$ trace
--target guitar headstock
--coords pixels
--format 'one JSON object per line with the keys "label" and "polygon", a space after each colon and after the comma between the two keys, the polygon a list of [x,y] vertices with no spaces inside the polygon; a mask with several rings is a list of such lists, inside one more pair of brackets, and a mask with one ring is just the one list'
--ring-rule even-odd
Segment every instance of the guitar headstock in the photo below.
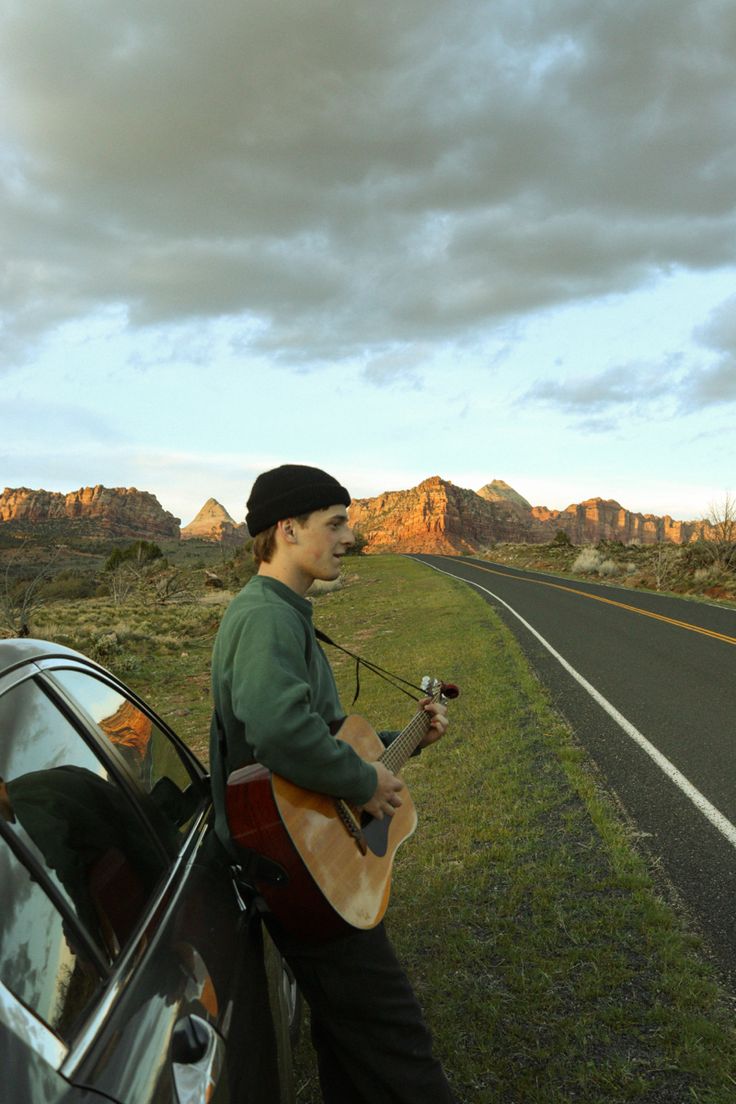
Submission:
{"label": "guitar headstock", "polygon": [[429,696],[436,699],[445,700],[453,700],[459,697],[460,691],[456,685],[442,682],[441,680],[425,675],[422,679],[420,685],[422,690]]}

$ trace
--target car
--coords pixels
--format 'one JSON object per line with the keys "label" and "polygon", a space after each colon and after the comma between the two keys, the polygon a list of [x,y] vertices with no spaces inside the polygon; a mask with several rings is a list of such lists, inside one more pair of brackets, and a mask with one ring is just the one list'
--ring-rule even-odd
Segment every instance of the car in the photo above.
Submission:
{"label": "car", "polygon": [[0,1104],[292,1104],[291,1045],[299,1013],[295,983],[260,923],[257,900],[216,836],[207,774],[200,762],[150,706],[99,664],[68,648],[40,640],[0,640],[0,1071]]}

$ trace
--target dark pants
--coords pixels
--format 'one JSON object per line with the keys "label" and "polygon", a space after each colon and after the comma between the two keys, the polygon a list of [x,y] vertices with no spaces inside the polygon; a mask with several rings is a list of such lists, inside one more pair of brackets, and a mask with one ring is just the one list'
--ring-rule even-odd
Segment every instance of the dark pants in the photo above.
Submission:
{"label": "dark pants", "polygon": [[382,924],[368,931],[358,931],[343,938],[319,945],[301,943],[269,923],[272,936],[290,965],[311,1011],[312,1037],[318,1058],[321,1088],[325,1104],[457,1104],[438,1060],[433,1057],[431,1036],[409,982],[398,961]]}

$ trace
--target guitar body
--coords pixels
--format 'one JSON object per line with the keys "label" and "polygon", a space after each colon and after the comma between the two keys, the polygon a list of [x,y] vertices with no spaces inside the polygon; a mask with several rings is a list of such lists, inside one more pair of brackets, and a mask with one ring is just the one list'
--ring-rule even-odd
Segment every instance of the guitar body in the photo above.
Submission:
{"label": "guitar body", "polygon": [[[370,929],[380,922],[388,906],[393,860],[399,845],[414,832],[417,820],[415,807],[406,787],[401,792],[402,805],[393,816],[380,821],[351,810],[362,830],[362,847],[346,826],[336,798],[303,789],[257,764],[232,772],[227,784],[227,814],[233,841],[283,866],[289,878],[285,885],[258,884],[259,891],[283,928],[305,938],[319,941],[348,933],[351,928]],[[364,759],[372,762],[382,757],[384,746],[365,718],[349,716],[340,729],[338,738],[344,740]]]}

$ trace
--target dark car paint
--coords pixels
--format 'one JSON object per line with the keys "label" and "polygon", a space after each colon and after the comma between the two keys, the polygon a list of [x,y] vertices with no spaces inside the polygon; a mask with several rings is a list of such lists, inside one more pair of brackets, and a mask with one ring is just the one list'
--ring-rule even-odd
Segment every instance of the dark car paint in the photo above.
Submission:
{"label": "dark car paint", "polygon": [[109,1104],[109,1098],[92,1091],[73,1086],[52,1066],[45,1062],[38,1053],[4,1023],[0,1020],[0,1104],[80,1104]]}
{"label": "dark car paint", "polygon": [[[263,960],[261,925],[254,910],[237,899],[227,859],[211,828],[211,808],[207,804],[147,918],[118,962],[57,1071],[0,1020],[0,1104],[89,1104],[103,1098],[124,1104],[177,1103],[171,1042],[176,1028],[192,1015],[211,1025],[225,1044],[226,1066],[211,1098],[212,1104],[273,1104],[291,1096],[283,1081],[290,1077],[290,1062],[278,1057]],[[44,681],[56,666],[80,666],[101,675],[144,710],[176,741],[168,727],[125,687],[97,665],[64,648],[32,641],[0,642],[0,691],[29,673]],[[100,744],[105,738],[86,723],[86,738]],[[75,711],[75,724],[80,725],[80,714]],[[204,780],[204,773],[197,763],[198,775]]]}
{"label": "dark car paint", "polygon": [[[170,1044],[175,1025],[190,1013],[210,1022],[227,1039],[229,1025],[236,1025],[229,1050],[229,1098],[222,1083],[212,1100],[278,1101],[279,1093],[272,1027],[268,1015],[253,1015],[251,1007],[268,1008],[268,995],[262,957],[260,924],[253,914],[236,915],[235,895],[230,890],[224,869],[218,878],[213,860],[201,855],[190,866],[185,888],[169,902],[166,918],[158,925],[136,968],[136,983],[125,985],[114,1010],[85,1058],[72,1073],[75,1083],[94,1086],[118,1102],[176,1099],[171,1082]],[[211,986],[217,995],[217,1011],[209,1010],[206,990]],[[197,850],[208,850],[209,833]],[[201,955],[195,949],[205,947],[206,973]]]}

